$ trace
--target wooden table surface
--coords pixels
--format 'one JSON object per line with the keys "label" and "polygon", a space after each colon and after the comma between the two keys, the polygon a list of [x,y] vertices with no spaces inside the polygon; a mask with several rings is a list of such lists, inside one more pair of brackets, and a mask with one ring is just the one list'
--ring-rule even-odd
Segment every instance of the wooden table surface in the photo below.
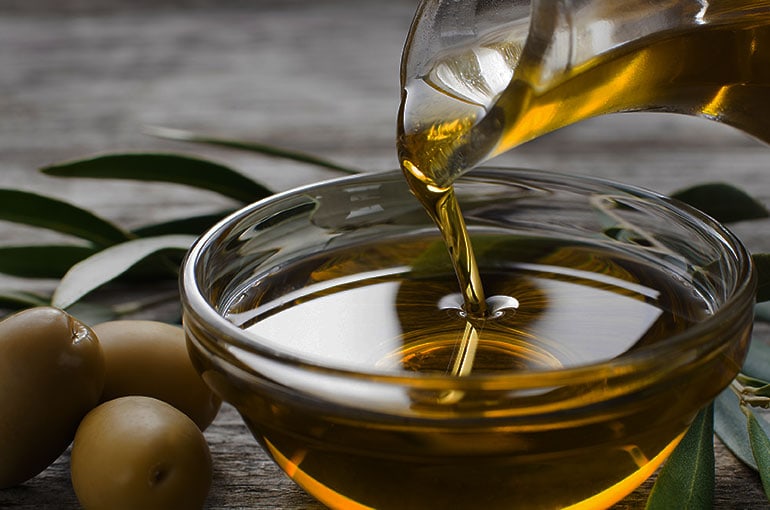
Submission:
{"label": "wooden table surface", "polygon": [[[205,0],[71,0],[5,0],[0,3],[0,188],[11,186],[63,198],[126,226],[216,210],[229,202],[213,194],[169,185],[58,179],[38,174],[37,167],[106,152],[149,151],[191,154],[223,162],[279,190],[334,176],[332,172],[303,164],[246,153],[161,140],[145,134],[148,126],[163,126],[258,141],[310,153],[369,171],[396,167],[394,143],[400,52],[417,0],[253,0],[249,2]],[[660,114],[626,114],[591,120],[559,131],[502,156],[493,163],[610,177],[666,193],[699,182],[723,180],[750,190],[759,199],[770,204],[770,149],[729,128],[701,120]],[[255,443],[233,408],[226,405],[207,432],[216,470],[208,508],[313,509],[322,508],[282,475]],[[20,487],[0,491],[0,509],[79,508],[68,478],[67,453],[48,470]],[[718,443],[717,508],[767,509],[758,478]],[[57,238],[53,234],[0,222],[0,243],[24,243]],[[764,221],[734,227],[752,251],[770,251],[770,239],[762,234]],[[642,509],[650,483],[616,506],[620,509]],[[4,276],[0,285],[14,287],[30,284]]]}

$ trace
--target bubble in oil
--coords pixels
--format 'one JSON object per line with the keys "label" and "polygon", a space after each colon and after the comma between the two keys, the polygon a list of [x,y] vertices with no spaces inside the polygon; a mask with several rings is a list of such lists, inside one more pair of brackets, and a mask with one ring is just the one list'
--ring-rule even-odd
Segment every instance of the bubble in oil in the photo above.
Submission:
{"label": "bubble in oil", "polygon": [[[493,320],[515,313],[519,306],[519,302],[515,297],[506,295],[494,295],[486,298],[486,312],[485,316],[477,319],[486,320]],[[439,309],[450,311],[460,318],[467,319],[468,316],[464,308],[463,299],[461,293],[455,293],[447,295],[440,299],[438,305]]]}

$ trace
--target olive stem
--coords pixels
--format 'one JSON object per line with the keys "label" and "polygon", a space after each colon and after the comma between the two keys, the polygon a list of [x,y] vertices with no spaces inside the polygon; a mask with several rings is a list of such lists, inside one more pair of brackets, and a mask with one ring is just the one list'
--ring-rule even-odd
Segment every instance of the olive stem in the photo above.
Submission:
{"label": "olive stem", "polygon": [[731,388],[738,397],[740,401],[741,407],[748,406],[766,409],[770,408],[770,385],[764,381],[746,376],[740,372],[731,384]]}

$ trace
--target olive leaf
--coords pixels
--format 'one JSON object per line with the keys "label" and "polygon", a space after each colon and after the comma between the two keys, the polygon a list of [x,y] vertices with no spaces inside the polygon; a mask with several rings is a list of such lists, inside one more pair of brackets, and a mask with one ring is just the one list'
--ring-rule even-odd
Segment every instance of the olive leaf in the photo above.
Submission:
{"label": "olive leaf", "polygon": [[61,278],[73,265],[97,252],[97,248],[75,245],[30,245],[28,246],[0,246],[0,273],[27,278]]}
{"label": "olive leaf", "polygon": [[138,153],[140,154],[111,154],[44,167],[40,171],[50,176],[124,179],[182,184],[217,193],[244,203],[249,203],[271,195],[271,191],[262,185],[223,165],[202,159],[182,155],[168,154]]}
{"label": "olive leaf", "polygon": [[67,312],[85,324],[93,325],[117,319],[121,316],[114,308],[96,303],[88,303],[80,301],[67,308]]}
{"label": "olive leaf", "polygon": [[770,302],[765,301],[757,304],[754,309],[754,316],[755,322],[770,322]]}
{"label": "olive leaf", "polygon": [[706,183],[675,192],[671,196],[692,206],[704,212],[719,221],[727,223],[754,219],[765,218],[769,216],[767,209],[760,203],[741,190],[731,185],[723,183]]}
{"label": "olive leaf", "polygon": [[0,189],[0,220],[4,220],[52,230],[84,239],[102,247],[125,241],[131,238],[130,234],[108,221],[97,216],[91,212],[66,202],[53,198],[26,191],[10,189]]}
{"label": "olive leaf", "polygon": [[758,302],[770,301],[770,254],[764,253],[757,254],[752,254],[752,257],[758,277],[758,285],[756,298]]}
{"label": "olive leaf", "polygon": [[669,510],[674,508],[681,510],[712,509],[713,505],[715,478],[715,464],[713,444],[713,405],[709,406],[699,412],[689,429],[661,470],[651,492],[646,505],[646,510]]}
{"label": "olive leaf", "polygon": [[0,308],[6,309],[17,310],[25,308],[40,306],[45,306],[50,304],[50,298],[40,294],[21,290],[5,289],[0,291]]}
{"label": "olive leaf", "polygon": [[196,236],[180,235],[168,235],[136,239],[122,243],[103,250],[88,258],[76,264],[64,275],[54,293],[52,300],[53,306],[66,309],[85,295],[122,274],[149,256],[156,253],[169,250],[186,251],[195,240]]}
{"label": "olive leaf", "polygon": [[742,373],[750,377],[770,381],[770,346],[758,335],[753,335],[746,359],[741,370]]}
{"label": "olive leaf", "polygon": [[164,139],[210,145],[230,148],[263,154],[269,156],[292,160],[349,174],[361,173],[360,171],[308,154],[292,150],[283,149],[275,146],[240,140],[231,140],[201,135],[184,130],[153,126],[144,129],[146,133]]}
{"label": "olive leaf", "polygon": [[765,430],[760,424],[753,411],[749,408],[744,408],[748,422],[747,426],[750,444],[754,458],[758,467],[765,495],[770,499],[770,440]]}
{"label": "olive leaf", "polygon": [[[717,435],[723,442],[740,460],[753,469],[758,471],[766,477],[770,477],[770,463],[763,467],[760,463],[754,443],[760,439],[751,437],[751,426],[762,428],[764,436],[770,435],[770,423],[764,419],[758,419],[752,410],[751,406],[766,406],[770,392],[770,383],[766,380],[741,373],[727,390],[723,391],[717,398],[715,402],[715,431]],[[747,426],[747,420],[751,416],[755,416],[756,424]],[[752,434],[758,435],[758,428]],[[754,353],[760,352],[753,349]],[[767,370],[766,366],[763,371]]]}
{"label": "olive leaf", "polygon": [[714,427],[717,436],[733,454],[745,464],[755,470],[758,468],[751,449],[746,423],[746,417],[741,410],[740,400],[732,388],[726,388],[714,401]]}
{"label": "olive leaf", "polygon": [[230,209],[216,213],[182,218],[165,222],[146,225],[137,228],[133,230],[133,234],[139,237],[149,237],[174,234],[199,235],[206,231],[218,221],[235,210]]}

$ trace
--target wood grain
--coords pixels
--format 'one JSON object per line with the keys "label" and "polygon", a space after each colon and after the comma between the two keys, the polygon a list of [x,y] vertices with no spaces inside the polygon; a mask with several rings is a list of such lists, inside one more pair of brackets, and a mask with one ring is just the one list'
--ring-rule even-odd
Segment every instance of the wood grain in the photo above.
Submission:
{"label": "wood grain", "polygon": [[[334,176],[332,172],[297,163],[229,150],[165,141],[145,135],[146,126],[164,126],[253,140],[307,152],[370,171],[396,167],[394,144],[400,50],[416,5],[416,0],[362,1],[345,0],[305,1],[111,1],[81,0],[71,2],[7,0],[0,7],[0,187],[17,187],[67,199],[128,227],[148,222],[216,210],[233,204],[210,193],[166,185],[62,179],[42,176],[35,169],[52,163],[106,152],[145,151],[188,153],[225,163],[279,190]],[[628,114],[590,120],[542,138],[498,158],[494,164],[540,168],[608,177],[668,192],[699,182],[722,179],[747,188],[764,203],[770,202],[770,149],[731,129],[705,121],[660,114]],[[322,508],[282,475],[256,444],[234,410],[227,405],[207,433],[216,465],[209,508],[314,509]],[[68,458],[66,454],[46,471],[22,486],[0,492],[0,509],[79,508],[68,479]],[[718,443],[717,509],[768,509],[757,477]],[[55,234],[0,223],[0,244],[25,243],[57,239]],[[770,251],[765,221],[736,226],[736,230],[753,251]],[[642,509],[651,481],[615,508]],[[3,276],[0,286],[50,286],[52,282],[30,283]]]}

